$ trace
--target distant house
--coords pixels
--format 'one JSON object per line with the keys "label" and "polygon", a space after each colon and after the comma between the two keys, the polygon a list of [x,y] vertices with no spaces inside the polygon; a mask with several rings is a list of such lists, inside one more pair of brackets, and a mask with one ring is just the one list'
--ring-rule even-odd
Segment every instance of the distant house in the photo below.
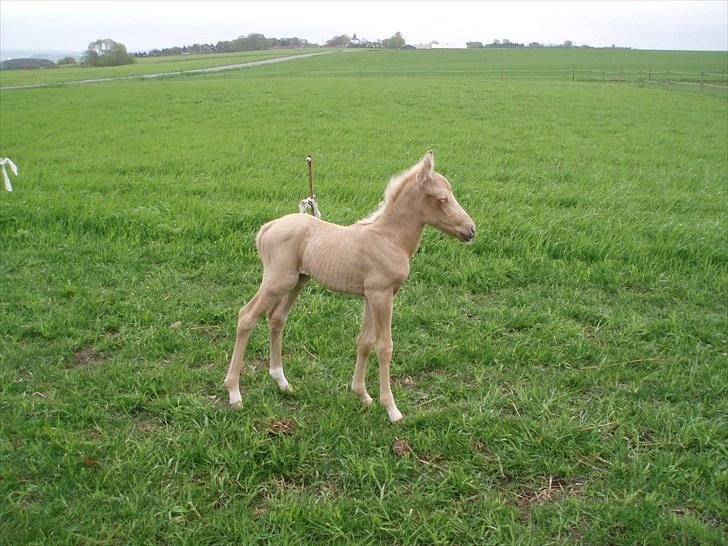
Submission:
{"label": "distant house", "polygon": [[399,49],[406,50],[413,50],[418,49],[414,46],[409,44],[407,44],[403,46]]}
{"label": "distant house", "polygon": [[349,45],[352,47],[359,47],[361,44],[361,40],[357,37],[355,33],[354,32],[353,36],[349,42]]}

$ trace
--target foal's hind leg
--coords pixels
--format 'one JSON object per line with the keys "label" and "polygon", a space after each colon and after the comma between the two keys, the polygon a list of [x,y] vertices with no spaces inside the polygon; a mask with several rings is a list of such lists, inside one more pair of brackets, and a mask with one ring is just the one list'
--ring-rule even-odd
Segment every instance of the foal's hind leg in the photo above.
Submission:
{"label": "foal's hind leg", "polygon": [[240,405],[242,400],[239,385],[240,371],[242,360],[248,340],[257,323],[258,319],[272,309],[295,285],[296,281],[290,282],[266,282],[265,276],[263,282],[256,295],[240,310],[237,326],[235,346],[228,371],[224,381],[225,386],[229,394],[230,405]]}
{"label": "foal's hind leg", "polygon": [[288,317],[288,315],[298,295],[309,279],[309,277],[304,275],[300,275],[298,282],[292,290],[269,311],[268,316],[268,320],[270,339],[270,367],[269,374],[276,382],[280,390],[284,392],[292,390],[284,374],[282,363],[282,332]]}

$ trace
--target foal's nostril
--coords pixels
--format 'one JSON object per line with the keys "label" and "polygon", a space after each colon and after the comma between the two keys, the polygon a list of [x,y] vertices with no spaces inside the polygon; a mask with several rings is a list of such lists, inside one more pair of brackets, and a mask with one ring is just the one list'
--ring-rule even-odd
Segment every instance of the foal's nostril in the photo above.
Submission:
{"label": "foal's nostril", "polygon": [[475,235],[475,228],[474,226],[470,226],[461,232],[460,238],[464,241],[469,241],[473,239]]}

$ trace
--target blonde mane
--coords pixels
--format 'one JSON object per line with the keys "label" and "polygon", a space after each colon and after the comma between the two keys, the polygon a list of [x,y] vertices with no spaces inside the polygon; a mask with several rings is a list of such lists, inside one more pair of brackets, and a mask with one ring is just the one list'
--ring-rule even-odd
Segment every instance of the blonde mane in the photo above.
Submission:
{"label": "blonde mane", "polygon": [[409,169],[398,174],[392,177],[386,187],[384,193],[384,197],[375,210],[355,224],[359,225],[365,225],[373,223],[382,215],[389,205],[395,202],[409,182],[415,179],[417,173],[421,167],[420,162]]}

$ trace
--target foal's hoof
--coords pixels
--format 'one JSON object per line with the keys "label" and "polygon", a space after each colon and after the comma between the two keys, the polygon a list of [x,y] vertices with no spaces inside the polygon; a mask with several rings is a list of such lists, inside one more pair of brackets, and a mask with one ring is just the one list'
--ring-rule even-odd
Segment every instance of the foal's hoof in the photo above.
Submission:
{"label": "foal's hoof", "polygon": [[231,393],[230,395],[229,402],[230,406],[234,408],[238,408],[242,407],[242,399],[240,393]]}
{"label": "foal's hoof", "polygon": [[388,413],[389,417],[391,423],[397,423],[402,421],[404,416],[396,409]]}
{"label": "foal's hoof", "polygon": [[287,394],[291,394],[295,393],[293,388],[290,384],[286,383],[285,385],[279,385],[279,391],[282,393]]}

